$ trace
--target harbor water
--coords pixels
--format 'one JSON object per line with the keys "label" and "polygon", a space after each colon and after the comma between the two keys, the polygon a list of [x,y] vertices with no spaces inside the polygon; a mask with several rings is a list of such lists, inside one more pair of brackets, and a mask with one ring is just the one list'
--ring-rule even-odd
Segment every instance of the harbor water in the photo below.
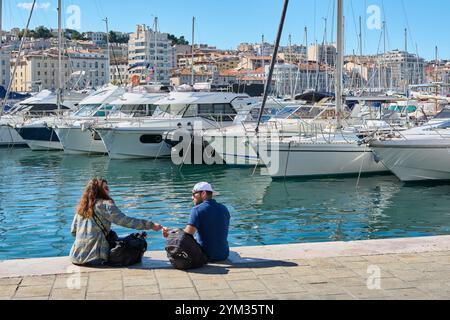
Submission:
{"label": "harbor water", "polygon": [[[169,227],[184,227],[187,222],[192,205],[191,190],[194,184],[201,181],[209,181],[219,193],[217,200],[228,206],[232,217],[229,240],[231,247],[312,242],[361,240],[450,234],[450,184],[421,184],[409,185],[399,182],[396,177],[388,175],[361,178],[359,182],[357,178],[327,178],[319,180],[300,180],[272,181],[270,177],[261,175],[258,170],[253,174],[254,168],[245,168],[218,166],[175,166],[168,160],[149,160],[113,161],[106,157],[90,157],[66,155],[61,152],[33,152],[27,149],[0,150],[0,260],[27,258],[67,256],[73,243],[70,228],[76,206],[87,182],[91,177],[102,176],[108,180],[112,196],[120,208],[129,216],[149,219]],[[149,232],[149,250],[164,250],[165,243],[160,233]],[[119,234],[125,235],[133,231],[122,228],[114,227]]]}

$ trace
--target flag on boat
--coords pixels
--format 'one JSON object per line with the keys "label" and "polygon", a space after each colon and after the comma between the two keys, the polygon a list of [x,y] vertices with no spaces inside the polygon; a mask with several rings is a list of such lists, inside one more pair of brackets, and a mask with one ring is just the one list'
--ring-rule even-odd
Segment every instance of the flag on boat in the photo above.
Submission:
{"label": "flag on boat", "polygon": [[128,71],[135,69],[139,67],[145,67],[147,70],[150,66],[150,63],[146,62],[139,62],[134,64],[133,64],[129,66]]}

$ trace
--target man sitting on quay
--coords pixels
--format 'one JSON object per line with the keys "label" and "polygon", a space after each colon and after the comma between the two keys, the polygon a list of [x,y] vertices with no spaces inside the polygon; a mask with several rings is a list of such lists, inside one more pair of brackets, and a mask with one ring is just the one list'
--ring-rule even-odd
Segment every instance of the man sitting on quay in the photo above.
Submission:
{"label": "man sitting on quay", "polygon": [[[228,235],[230,222],[230,214],[227,208],[212,198],[215,192],[210,184],[205,182],[201,182],[194,186],[192,193],[192,197],[195,207],[192,209],[189,221],[184,231],[189,234],[196,235],[196,239],[207,256],[209,262],[217,262],[226,260],[229,255]],[[163,234],[166,239],[169,235],[169,228],[163,228]]]}

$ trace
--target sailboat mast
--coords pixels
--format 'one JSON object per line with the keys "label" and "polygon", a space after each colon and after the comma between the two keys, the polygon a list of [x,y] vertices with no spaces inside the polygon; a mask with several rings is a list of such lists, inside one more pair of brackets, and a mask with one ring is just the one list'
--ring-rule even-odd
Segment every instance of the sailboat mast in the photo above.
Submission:
{"label": "sailboat mast", "polygon": [[307,86],[306,90],[308,90],[310,89],[310,85],[309,68],[309,59],[308,42],[308,29],[305,25],[305,37],[306,55],[306,70],[307,82]]}
{"label": "sailboat mast", "polygon": [[4,1],[0,0],[0,49],[2,48],[3,32],[3,28],[2,30],[3,25],[2,22],[3,22],[2,18],[3,14],[3,2]]}
{"label": "sailboat mast", "polygon": [[191,65],[191,86],[193,87],[195,82],[194,75],[194,50],[195,32],[195,17],[193,17],[192,22],[192,36],[191,55],[191,60],[192,58]]}
{"label": "sailboat mast", "polygon": [[62,78],[63,74],[62,65],[62,0],[58,0],[58,77],[57,98],[57,102],[58,114],[60,115],[62,99]]}
{"label": "sailboat mast", "polygon": [[277,60],[278,51],[279,47],[284,26],[289,0],[284,0],[284,4],[280,23],[278,31],[275,45],[272,59],[269,71],[267,82],[265,87],[263,99],[258,120],[257,125],[255,131],[259,134],[259,127],[261,123],[262,118],[265,107],[267,101],[268,95],[272,80],[274,68]]}
{"label": "sailboat mast", "polygon": [[343,34],[344,30],[343,17],[343,0],[337,0],[337,53],[336,74],[335,78],[336,84],[336,113],[337,127],[340,128],[342,127],[342,123],[343,99],[343,74],[344,52],[344,43]]}
{"label": "sailboat mast", "polygon": [[[111,55],[110,51],[111,49],[110,42],[109,23],[108,17],[107,17],[103,20],[105,23],[106,27],[106,31],[107,49],[107,62],[108,68],[107,72],[108,76],[107,78],[109,81],[109,71],[111,64]],[[120,76],[120,72],[119,75],[120,79],[121,78]],[[121,79],[120,80],[121,82]]]}

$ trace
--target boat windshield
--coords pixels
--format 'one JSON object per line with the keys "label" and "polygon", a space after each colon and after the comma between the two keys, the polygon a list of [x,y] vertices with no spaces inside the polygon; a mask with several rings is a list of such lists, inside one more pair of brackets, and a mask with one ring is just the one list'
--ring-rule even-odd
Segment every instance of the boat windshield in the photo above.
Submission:
{"label": "boat windshield", "polygon": [[274,116],[274,118],[281,119],[286,119],[291,118],[291,114],[292,115],[299,109],[303,107],[298,108],[300,107],[296,106],[290,106],[282,109]]}
{"label": "boat windshield", "polygon": [[87,105],[82,105],[77,112],[75,112],[74,116],[79,117],[88,117],[93,116],[95,112],[101,105],[102,104],[85,104]]}
{"label": "boat windshield", "polygon": [[182,117],[188,107],[188,105],[184,104],[171,104],[169,105],[159,105],[155,106],[155,109],[153,113],[153,117]]}
{"label": "boat windshield", "polygon": [[141,104],[137,104],[135,105],[114,105],[112,109],[109,114],[110,117],[121,118],[143,117],[152,116],[156,108],[156,106],[152,104],[151,105]]}

